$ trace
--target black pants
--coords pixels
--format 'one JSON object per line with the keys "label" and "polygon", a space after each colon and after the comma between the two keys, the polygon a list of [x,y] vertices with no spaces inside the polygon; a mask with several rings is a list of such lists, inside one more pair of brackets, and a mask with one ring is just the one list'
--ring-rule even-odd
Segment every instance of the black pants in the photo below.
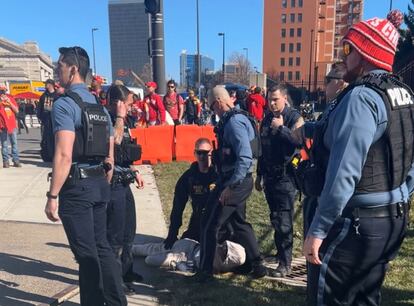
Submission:
{"label": "black pants", "polygon": [[359,236],[357,233],[350,218],[340,218],[333,226],[321,247],[320,257],[323,258],[321,266],[309,264],[307,293],[308,305],[327,305],[331,306],[340,305],[380,305],[381,299],[380,291],[388,266],[388,262],[395,257],[401,245],[407,229],[407,216],[402,217],[366,218],[360,218]]}
{"label": "black pants", "polygon": [[128,305],[122,289],[121,271],[116,263],[115,257],[107,240],[106,221],[106,205],[109,199],[109,194],[110,190],[105,178],[91,178],[80,180],[76,185],[68,186],[64,185],[59,195],[59,215],[61,219],[72,251],[79,265],[79,282],[81,305],[86,306],[121,305]]}
{"label": "black pants", "polygon": [[274,239],[280,264],[287,266],[291,266],[293,245],[293,226],[294,204],[296,191],[292,181],[288,176],[277,178],[271,178],[265,177],[264,184],[264,189],[265,195],[270,211],[270,220],[274,230]]}
{"label": "black pants", "polygon": [[246,256],[246,260],[252,262],[261,260],[261,257],[258,244],[253,230],[251,224],[246,221],[246,202],[252,191],[253,187],[253,181],[252,177],[246,177],[239,186],[232,189],[231,199],[224,206],[218,201],[223,188],[217,187],[211,194],[208,201],[202,223],[203,229],[201,237],[201,245],[200,253],[201,257],[200,264],[200,269],[207,273],[213,273],[213,266],[214,256],[216,248],[219,230],[223,224],[227,221],[231,223],[234,232],[235,240],[245,248]]}
{"label": "black pants", "polygon": [[28,134],[28,128],[25,121],[25,116],[23,117],[24,116],[19,116],[17,117],[18,121],[18,131],[19,135],[21,133],[21,129],[25,129]]}
{"label": "black pants", "polygon": [[132,273],[133,273],[133,261],[132,246],[134,241],[136,230],[136,215],[134,198],[130,187],[122,184],[113,184],[111,188],[111,199],[108,205],[107,212],[107,236],[109,244],[112,248],[118,262],[122,269],[122,276],[125,277]]}
{"label": "black pants", "polygon": [[304,235],[302,236],[306,237],[308,230],[309,229],[316,211],[316,209],[318,205],[317,197],[307,196],[303,199],[302,205],[303,209],[303,231]]}

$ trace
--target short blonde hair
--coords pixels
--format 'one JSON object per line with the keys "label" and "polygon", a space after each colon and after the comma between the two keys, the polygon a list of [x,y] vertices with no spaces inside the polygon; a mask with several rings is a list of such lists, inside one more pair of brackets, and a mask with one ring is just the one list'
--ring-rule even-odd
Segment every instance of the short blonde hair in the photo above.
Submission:
{"label": "short blonde hair", "polygon": [[218,85],[208,91],[208,105],[211,106],[215,100],[219,99],[222,100],[227,101],[225,100],[230,100],[230,96],[228,92],[223,85]]}

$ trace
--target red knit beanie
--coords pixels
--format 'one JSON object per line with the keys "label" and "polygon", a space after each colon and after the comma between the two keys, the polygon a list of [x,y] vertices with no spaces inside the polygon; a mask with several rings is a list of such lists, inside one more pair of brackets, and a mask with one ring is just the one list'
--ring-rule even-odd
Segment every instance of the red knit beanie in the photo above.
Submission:
{"label": "red knit beanie", "polygon": [[373,18],[366,21],[362,21],[355,24],[349,29],[343,40],[348,42],[360,53],[363,58],[375,66],[388,71],[392,71],[392,67],[399,38],[399,34],[398,29],[403,21],[403,14],[397,10],[393,10],[387,15],[387,19]]}

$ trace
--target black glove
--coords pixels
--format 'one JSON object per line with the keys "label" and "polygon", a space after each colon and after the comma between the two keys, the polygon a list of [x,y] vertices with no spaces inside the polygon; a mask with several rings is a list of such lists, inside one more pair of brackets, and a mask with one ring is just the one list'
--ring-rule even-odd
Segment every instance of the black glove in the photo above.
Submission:
{"label": "black glove", "polygon": [[178,240],[176,235],[168,235],[166,239],[164,241],[164,248],[168,250],[172,248],[173,244]]}

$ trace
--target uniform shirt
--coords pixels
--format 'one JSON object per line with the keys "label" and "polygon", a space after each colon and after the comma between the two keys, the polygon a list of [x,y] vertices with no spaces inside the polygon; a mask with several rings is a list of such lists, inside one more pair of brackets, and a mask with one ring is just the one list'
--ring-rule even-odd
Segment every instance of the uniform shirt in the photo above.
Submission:
{"label": "uniform shirt", "polygon": [[[217,179],[217,175],[212,166],[207,173],[200,173],[197,162],[194,162],[187,171],[184,172],[177,182],[175,189],[172,212],[171,211],[170,221],[169,236],[176,237],[178,234],[179,229],[182,224],[182,215],[188,200],[191,196],[192,208],[192,213],[189,225],[188,232],[195,233],[199,233],[199,228],[201,225],[201,220],[202,212],[207,202],[210,191],[214,188]],[[191,237],[199,241],[199,237]]]}
{"label": "uniform shirt", "polygon": [[[380,138],[386,129],[388,120],[385,105],[379,94],[366,86],[357,86],[347,93],[333,111],[327,116],[323,116],[321,120],[329,120],[323,141],[325,146],[330,152],[325,178],[325,184],[318,201],[319,205],[309,231],[309,234],[318,238],[324,239],[335,221],[345,207],[378,206],[386,205],[408,200],[409,190],[406,183],[389,192],[354,194],[355,188],[361,177],[362,170],[365,163],[370,146]],[[407,179],[412,189],[412,176],[413,170],[412,168]],[[375,73],[383,73],[383,70],[376,70]],[[305,133],[310,131],[305,129]]]}
{"label": "uniform shirt", "polygon": [[[62,130],[72,131],[75,132],[75,129],[81,127],[81,110],[77,104],[70,98],[66,96],[63,96],[57,99],[53,105],[52,112],[52,118],[53,132],[55,133]],[[78,94],[84,102],[89,103],[96,104],[97,102],[95,98],[89,91],[85,83],[75,84],[71,85],[69,89],[74,92]],[[110,132],[110,136],[113,136],[113,129],[108,111],[104,107],[104,111],[106,112],[109,119],[108,122]]]}
{"label": "uniform shirt", "polygon": [[301,145],[301,141],[295,140],[292,136],[292,130],[296,123],[301,118],[300,114],[296,110],[286,106],[281,113],[283,117],[284,121],[283,125],[277,129],[272,129],[271,124],[274,117],[275,119],[273,112],[269,112],[265,117],[261,124],[260,131],[262,150],[262,155],[258,158],[257,175],[273,174],[266,170],[268,166],[285,166],[287,162],[289,162],[296,148]]}
{"label": "uniform shirt", "polygon": [[240,183],[245,178],[247,174],[253,172],[253,158],[250,143],[255,137],[255,132],[251,123],[245,115],[241,114],[235,114],[229,119],[224,128],[223,141],[224,139],[224,146],[223,150],[227,152],[220,152],[220,154],[230,154],[225,147],[229,147],[235,156],[235,162],[231,164],[222,164],[222,172],[226,173],[232,171],[233,173],[229,180],[224,183],[224,187],[231,185]]}

